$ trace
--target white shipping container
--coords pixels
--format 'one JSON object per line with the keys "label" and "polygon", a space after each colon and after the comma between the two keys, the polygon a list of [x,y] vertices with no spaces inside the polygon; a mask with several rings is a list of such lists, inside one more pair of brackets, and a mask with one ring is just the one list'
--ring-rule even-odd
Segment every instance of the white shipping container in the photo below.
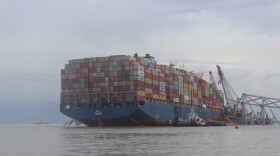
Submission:
{"label": "white shipping container", "polygon": [[92,73],[91,76],[93,77],[97,77],[97,73]]}
{"label": "white shipping container", "polygon": [[190,81],[194,82],[194,77],[192,76],[190,76]]}
{"label": "white shipping container", "polygon": [[165,86],[160,86],[160,88],[158,88],[162,91],[165,91]]}
{"label": "white shipping container", "polygon": [[136,80],[144,81],[144,79],[145,81],[144,76],[138,76],[138,79]]}
{"label": "white shipping container", "polygon": [[197,83],[193,83],[194,89],[195,90],[197,90]]}
{"label": "white shipping container", "polygon": [[174,102],[179,102],[179,98],[174,98]]}
{"label": "white shipping container", "polygon": [[144,73],[144,66],[140,66],[139,64],[138,69],[139,71],[143,71]]}
{"label": "white shipping container", "polygon": [[166,85],[165,82],[160,81],[160,86],[165,86]]}
{"label": "white shipping container", "polygon": [[138,75],[142,76],[146,76],[143,74],[146,74],[142,71],[138,71]]}

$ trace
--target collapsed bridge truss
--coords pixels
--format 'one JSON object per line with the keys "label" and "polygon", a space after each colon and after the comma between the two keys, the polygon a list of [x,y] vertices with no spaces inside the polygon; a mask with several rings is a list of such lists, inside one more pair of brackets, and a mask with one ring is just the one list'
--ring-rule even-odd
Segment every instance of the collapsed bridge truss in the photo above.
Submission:
{"label": "collapsed bridge truss", "polygon": [[[279,123],[274,111],[277,109],[279,109],[280,111],[280,99],[273,98],[261,96],[254,95],[250,95],[245,93],[244,92],[238,102],[243,108],[244,111],[245,109],[243,116],[243,121],[249,124],[254,124],[263,125],[272,124],[276,122]],[[256,109],[254,109],[255,107],[259,108],[260,112],[256,112]],[[249,107],[250,113],[248,110]]]}

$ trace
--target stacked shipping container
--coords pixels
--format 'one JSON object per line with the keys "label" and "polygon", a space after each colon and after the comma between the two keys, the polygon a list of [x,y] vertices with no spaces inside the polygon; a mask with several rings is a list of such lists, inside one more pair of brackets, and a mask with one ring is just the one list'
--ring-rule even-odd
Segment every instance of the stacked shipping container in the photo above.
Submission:
{"label": "stacked shipping container", "polygon": [[135,100],[142,101],[151,100],[164,103],[179,103],[187,105],[196,105],[196,106],[204,104],[208,106],[217,109],[221,107],[224,101],[222,92],[219,90],[213,90],[210,83],[195,75],[184,70],[165,65],[159,65],[152,56],[147,54],[145,57],[117,55],[115,56],[90,58],[71,60],[69,62],[61,72],[61,88],[62,94],[76,94],[91,93],[100,94],[105,92],[110,94],[110,100],[121,101],[128,101]]}

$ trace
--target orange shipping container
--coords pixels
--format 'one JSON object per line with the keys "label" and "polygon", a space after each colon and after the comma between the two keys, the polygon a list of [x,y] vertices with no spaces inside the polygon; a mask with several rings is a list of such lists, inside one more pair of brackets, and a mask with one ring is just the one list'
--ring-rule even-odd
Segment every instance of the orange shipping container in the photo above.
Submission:
{"label": "orange shipping container", "polygon": [[159,95],[155,94],[153,94],[153,99],[159,99]]}

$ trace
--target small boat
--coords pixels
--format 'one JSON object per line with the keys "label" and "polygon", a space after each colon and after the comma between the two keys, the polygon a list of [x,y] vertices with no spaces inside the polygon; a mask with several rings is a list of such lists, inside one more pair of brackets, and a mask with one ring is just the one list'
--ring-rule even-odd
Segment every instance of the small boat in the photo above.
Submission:
{"label": "small boat", "polygon": [[224,125],[227,126],[233,126],[237,125],[237,123],[231,120],[227,117],[223,117]]}
{"label": "small boat", "polygon": [[33,123],[34,124],[50,124],[48,122],[44,122],[42,119],[42,121]]}
{"label": "small boat", "polygon": [[186,126],[206,126],[206,122],[201,118],[200,118],[198,114],[197,115],[192,107],[191,110],[187,117],[185,124],[186,122]]}
{"label": "small boat", "polygon": [[209,126],[224,126],[225,125],[224,121],[218,120],[209,120],[205,123]]}

